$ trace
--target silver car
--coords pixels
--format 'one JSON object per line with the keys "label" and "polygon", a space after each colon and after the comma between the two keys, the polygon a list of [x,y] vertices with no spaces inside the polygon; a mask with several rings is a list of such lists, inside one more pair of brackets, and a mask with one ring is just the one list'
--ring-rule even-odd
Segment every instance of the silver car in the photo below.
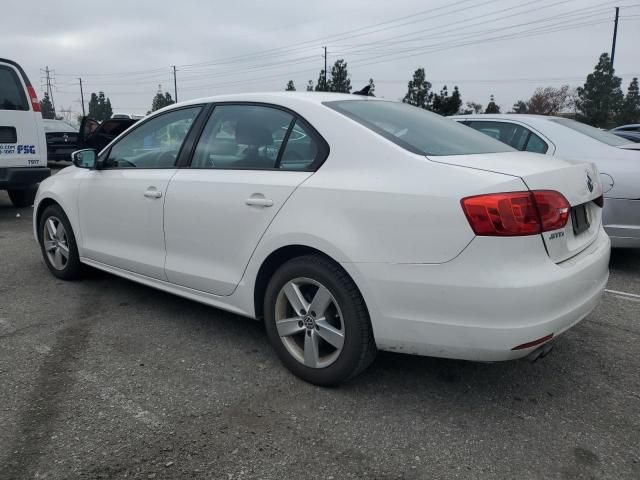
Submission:
{"label": "silver car", "polygon": [[462,115],[449,117],[510,145],[519,150],[558,156],[571,161],[581,162],[588,161],[596,164],[601,173],[605,199],[603,218],[604,228],[611,238],[613,247],[640,248],[640,149],[640,144],[634,144],[613,134],[576,121],[560,117],[519,114],[484,114],[480,115]]}

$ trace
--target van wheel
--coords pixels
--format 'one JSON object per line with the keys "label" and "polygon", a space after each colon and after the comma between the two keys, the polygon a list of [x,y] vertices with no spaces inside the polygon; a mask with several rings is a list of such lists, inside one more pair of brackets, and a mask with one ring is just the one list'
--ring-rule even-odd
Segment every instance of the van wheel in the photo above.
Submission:
{"label": "van wheel", "polygon": [[80,261],[76,242],[71,225],[66,215],[60,206],[56,205],[50,205],[44,211],[39,221],[39,237],[42,255],[47,266],[53,275],[64,280],[71,280],[79,278],[82,272],[82,265]]}
{"label": "van wheel", "polygon": [[336,385],[348,380],[363,371],[373,360],[377,352],[369,317],[364,301],[356,285],[342,268],[330,260],[320,256],[310,255],[290,260],[278,269],[271,279],[267,288],[264,302],[265,324],[270,341],[283,364],[294,374],[311,383],[324,386]]}
{"label": "van wheel", "polygon": [[8,194],[11,201],[14,206],[19,208],[26,207],[33,205],[37,191],[37,185],[31,185],[26,188],[18,190],[8,190]]}

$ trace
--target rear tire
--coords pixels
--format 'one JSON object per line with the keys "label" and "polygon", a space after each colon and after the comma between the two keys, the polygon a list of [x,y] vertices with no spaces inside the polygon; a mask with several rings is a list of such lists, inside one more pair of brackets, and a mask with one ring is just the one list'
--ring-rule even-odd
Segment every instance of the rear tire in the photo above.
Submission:
{"label": "rear tire", "polygon": [[292,373],[310,383],[322,386],[337,385],[354,377],[367,368],[375,357],[377,351],[366,305],[355,283],[339,265],[327,258],[316,255],[308,255],[290,260],[280,267],[269,281],[264,300],[265,326],[271,343],[281,361]]}
{"label": "rear tire", "polygon": [[20,208],[32,206],[34,202],[37,191],[37,185],[31,185],[26,188],[18,190],[14,189],[8,190],[8,194],[11,201],[14,206]]}
{"label": "rear tire", "polygon": [[43,211],[38,224],[38,236],[40,243],[42,255],[46,265],[54,276],[64,280],[74,280],[81,276],[83,268],[80,261],[75,237],[70,223],[62,208],[58,205],[50,205]]}

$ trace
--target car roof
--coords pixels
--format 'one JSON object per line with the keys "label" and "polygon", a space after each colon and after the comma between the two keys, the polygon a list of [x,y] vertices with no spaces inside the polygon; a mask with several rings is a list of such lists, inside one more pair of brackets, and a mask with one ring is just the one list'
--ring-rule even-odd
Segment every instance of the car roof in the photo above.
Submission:
{"label": "car roof", "polygon": [[195,99],[174,104],[157,111],[163,111],[178,107],[204,103],[225,102],[259,102],[280,104],[307,103],[321,104],[325,102],[344,100],[385,100],[378,98],[359,95],[329,92],[299,92],[284,91],[280,92],[265,92],[233,94],[214,96]]}
{"label": "car roof", "polygon": [[448,118],[461,119],[476,119],[489,120],[493,119],[498,120],[507,120],[529,119],[544,120],[561,119],[564,117],[554,116],[550,116],[534,114],[525,114],[508,113],[504,114],[466,114],[454,115]]}

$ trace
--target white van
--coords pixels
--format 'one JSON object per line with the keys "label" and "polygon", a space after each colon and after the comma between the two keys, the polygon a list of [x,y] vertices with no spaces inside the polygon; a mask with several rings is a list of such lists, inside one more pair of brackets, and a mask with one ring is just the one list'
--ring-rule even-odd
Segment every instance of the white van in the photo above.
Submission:
{"label": "white van", "polygon": [[23,69],[17,63],[0,57],[0,190],[7,190],[12,203],[18,207],[32,206],[39,182],[50,176],[50,171],[47,167],[47,148],[40,105],[35,91]]}

